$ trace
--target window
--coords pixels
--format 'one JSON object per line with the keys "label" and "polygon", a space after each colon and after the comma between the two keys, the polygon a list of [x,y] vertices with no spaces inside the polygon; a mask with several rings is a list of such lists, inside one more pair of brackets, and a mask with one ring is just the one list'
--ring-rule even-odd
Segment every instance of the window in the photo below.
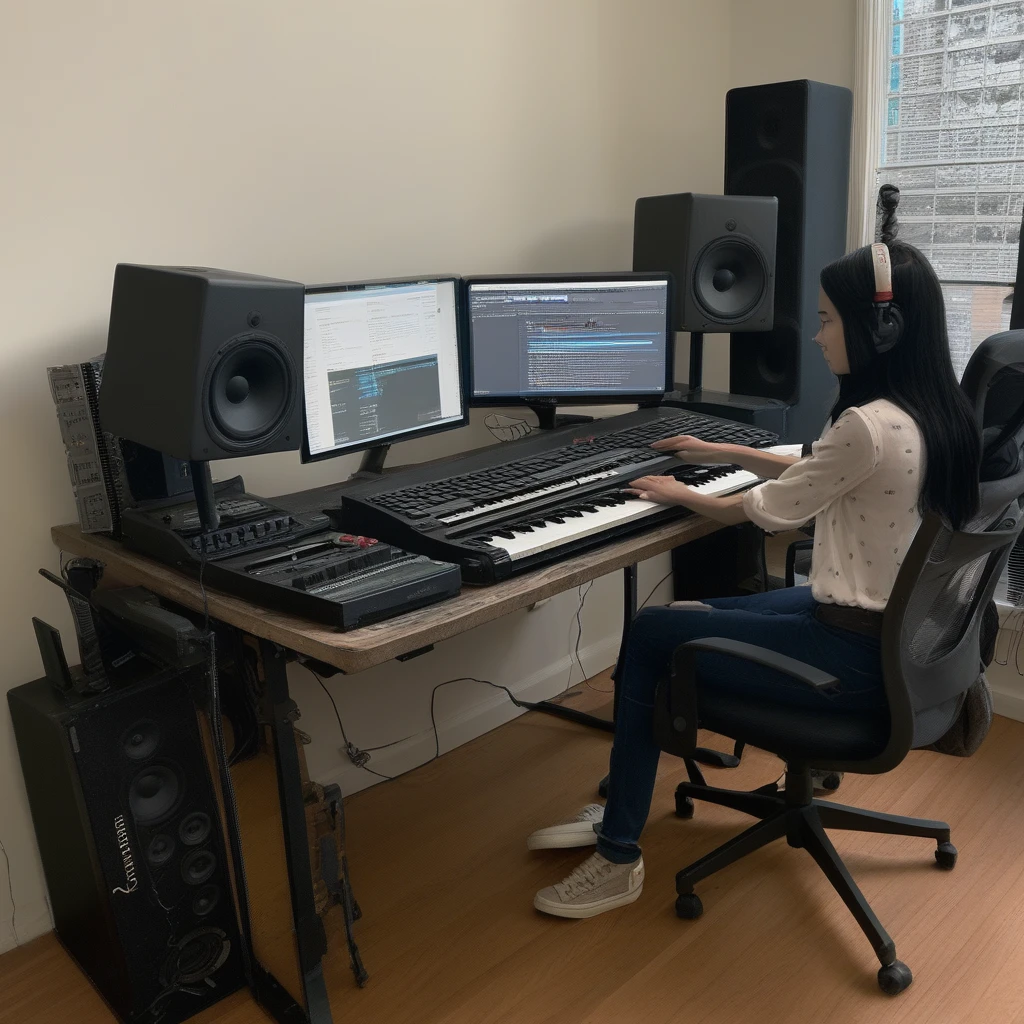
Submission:
{"label": "window", "polygon": [[930,260],[944,286],[953,364],[959,376],[975,347],[989,335],[1008,328],[1011,290],[1015,275],[1024,196],[1024,5],[1018,0],[891,0],[887,38],[891,42],[886,71],[888,89],[877,182],[890,182],[901,189],[900,237],[918,246]]}
{"label": "window", "polygon": [[[1012,0],[876,0],[889,9],[885,27],[885,98],[876,186],[886,181],[900,187],[900,238],[917,245],[930,260],[944,288],[952,360],[959,377],[979,342],[1008,327],[1024,200],[1024,2]],[[997,598],[1015,605],[1024,599],[1024,545],[1018,544],[996,591]]]}

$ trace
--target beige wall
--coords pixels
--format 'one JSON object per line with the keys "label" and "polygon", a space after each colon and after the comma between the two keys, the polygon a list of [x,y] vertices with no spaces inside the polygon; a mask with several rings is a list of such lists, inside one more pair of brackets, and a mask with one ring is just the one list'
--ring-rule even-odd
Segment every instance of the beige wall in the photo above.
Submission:
{"label": "beige wall", "polygon": [[731,0],[730,88],[780,81],[807,79],[853,88],[855,55],[854,50],[856,0]]}
{"label": "beige wall", "polygon": [[[664,191],[720,189],[730,24],[728,6],[696,0],[404,0],[309,0],[301,4],[246,0],[180,0],[172,4],[39,0],[7,6],[0,43],[0,235],[3,329],[0,339],[5,561],[0,587],[0,642],[4,689],[40,674],[28,619],[39,614],[74,637],[59,593],[35,574],[39,566],[57,567],[48,526],[73,518],[74,510],[44,370],[48,364],[80,360],[103,350],[112,271],[117,261],[202,263],[314,282],[441,270],[459,272],[627,268],[630,264],[632,205],[636,196]],[[467,671],[546,695],[564,687],[574,593],[491,629],[451,642],[419,661],[331,684],[356,742],[367,745],[410,736],[410,748],[377,765],[386,772],[416,763],[430,739],[427,700],[432,683]],[[0,835],[10,859],[20,941],[49,927],[43,888],[8,717],[0,714]],[[313,739],[313,771],[359,785],[341,759],[330,706],[308,678],[295,681]],[[460,741],[508,712],[487,693],[453,687],[439,694],[438,711],[446,746]],[[352,467],[335,463],[301,468],[296,455],[245,461],[249,486],[263,493],[340,478]],[[608,663],[617,635],[617,583],[601,582],[587,601],[583,652],[589,669]],[[393,452],[393,458],[420,457],[479,443],[487,436],[477,427]],[[0,864],[0,949],[12,944],[11,910]],[[644,568],[651,587],[668,562]]]}

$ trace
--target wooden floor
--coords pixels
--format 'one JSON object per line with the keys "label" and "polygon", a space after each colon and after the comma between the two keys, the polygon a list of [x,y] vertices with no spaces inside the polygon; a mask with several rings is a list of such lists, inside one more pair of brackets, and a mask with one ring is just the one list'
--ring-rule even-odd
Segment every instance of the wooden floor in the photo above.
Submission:
{"label": "wooden floor", "polygon": [[[915,975],[913,987],[893,1000],[877,991],[874,956],[849,914],[806,854],[777,843],[700,885],[706,914],[697,922],[679,921],[673,911],[673,872],[750,823],[737,812],[699,804],[694,820],[681,821],[672,814],[672,787],[683,777],[681,761],[664,757],[644,846],[647,875],[643,897],[631,906],[585,922],[556,921],[533,912],[533,891],[564,876],[588,851],[529,853],[523,841],[529,832],[590,801],[607,764],[609,736],[532,712],[400,779],[358,794],[347,802],[352,879],[364,913],[356,932],[371,980],[362,991],[352,981],[338,920],[331,920],[326,974],[336,1024],[484,1024],[488,1022],[743,1024],[900,1022],[1024,1024],[1024,724],[998,719],[979,754],[963,760],[917,751],[896,771],[882,778],[847,776],[840,791],[843,802],[950,820],[961,860],[952,875],[934,868],[930,841],[834,832],[834,841]],[[50,935],[0,957],[0,1020],[5,1024],[107,1024],[113,1017]],[[753,788],[778,776],[778,761],[749,750],[739,770],[713,772],[713,783]],[[266,1019],[242,992],[194,1019],[205,1024],[245,1024]],[[607,704],[607,695],[586,687],[577,704]]]}

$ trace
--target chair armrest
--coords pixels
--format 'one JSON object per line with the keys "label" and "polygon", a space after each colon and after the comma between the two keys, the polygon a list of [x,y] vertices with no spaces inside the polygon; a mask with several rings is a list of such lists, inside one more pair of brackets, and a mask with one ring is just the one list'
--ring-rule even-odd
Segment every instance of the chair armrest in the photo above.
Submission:
{"label": "chair armrest", "polygon": [[[691,677],[697,651],[704,651],[734,656],[781,672],[821,693],[835,692],[840,686],[839,680],[825,672],[805,663],[763,647],[727,638],[712,637],[691,641],[682,645],[674,651],[674,661],[677,674],[683,660],[689,663]],[[691,656],[688,651],[694,652]]]}
{"label": "chair armrest", "polygon": [[795,564],[797,551],[813,550],[814,539],[809,539],[793,541],[788,547],[786,552],[785,575],[786,586],[791,587],[795,586]]}
{"label": "chair armrest", "polygon": [[821,693],[833,692],[840,686],[839,680],[825,672],[797,660],[762,647],[727,638],[709,637],[688,642],[674,649],[671,677],[660,682],[656,690],[654,720],[654,737],[661,749],[681,757],[692,757],[697,748],[698,710],[696,679],[696,659],[699,652],[719,653],[735,657],[776,670]]}

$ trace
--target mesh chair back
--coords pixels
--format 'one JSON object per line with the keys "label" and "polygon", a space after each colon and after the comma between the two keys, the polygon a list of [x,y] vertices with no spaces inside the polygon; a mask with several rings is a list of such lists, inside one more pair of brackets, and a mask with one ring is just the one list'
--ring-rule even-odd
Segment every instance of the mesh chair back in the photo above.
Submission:
{"label": "mesh chair back", "polygon": [[902,565],[883,620],[882,650],[883,672],[889,700],[892,728],[890,747],[908,749],[932,743],[946,732],[958,714],[963,696],[977,678],[981,667],[980,640],[981,619],[1012,548],[1024,525],[1020,504],[1014,501],[992,528],[982,532],[954,531],[933,513],[926,516]]}
{"label": "mesh chair back", "polygon": [[961,386],[973,406],[976,420],[983,439],[981,482],[994,481],[1015,475],[1021,468],[1021,451],[1024,446],[1024,330],[1013,330],[996,334],[985,340],[974,352],[963,375]]}

